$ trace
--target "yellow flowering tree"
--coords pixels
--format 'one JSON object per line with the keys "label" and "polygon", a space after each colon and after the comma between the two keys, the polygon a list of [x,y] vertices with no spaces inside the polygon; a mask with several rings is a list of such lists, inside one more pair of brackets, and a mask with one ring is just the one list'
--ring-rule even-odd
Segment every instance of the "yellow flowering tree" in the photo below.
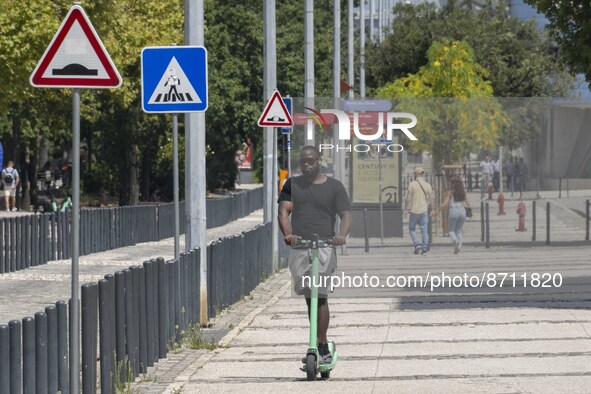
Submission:
{"label": "yellow flowering tree", "polygon": [[378,97],[393,100],[398,111],[409,112],[417,116],[418,122],[413,130],[418,140],[402,144],[412,152],[430,151],[437,166],[456,163],[478,148],[494,148],[503,127],[508,126],[509,121],[500,104],[493,96],[493,89],[487,78],[487,71],[477,63],[472,48],[464,41],[453,41],[448,39],[432,44],[427,53],[428,63],[415,74],[410,74],[378,89],[376,93]]}

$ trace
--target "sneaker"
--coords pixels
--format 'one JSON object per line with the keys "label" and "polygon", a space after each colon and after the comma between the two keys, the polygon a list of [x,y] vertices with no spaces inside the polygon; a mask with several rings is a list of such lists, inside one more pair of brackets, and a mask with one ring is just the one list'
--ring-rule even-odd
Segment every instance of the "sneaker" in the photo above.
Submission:
{"label": "sneaker", "polygon": [[332,361],[332,355],[329,350],[328,343],[323,343],[325,344],[319,344],[318,348],[319,352],[320,360],[320,364],[330,364]]}
{"label": "sneaker", "polygon": [[421,251],[421,246],[419,245],[415,245],[414,254],[419,254]]}
{"label": "sneaker", "polygon": [[15,206],[12,210],[14,212],[16,212],[18,210]]}
{"label": "sneaker", "polygon": [[427,255],[427,251],[423,251],[422,250],[421,255],[426,256]]}
{"label": "sneaker", "polygon": [[458,254],[460,253],[459,244],[457,241],[454,241],[454,254]]}

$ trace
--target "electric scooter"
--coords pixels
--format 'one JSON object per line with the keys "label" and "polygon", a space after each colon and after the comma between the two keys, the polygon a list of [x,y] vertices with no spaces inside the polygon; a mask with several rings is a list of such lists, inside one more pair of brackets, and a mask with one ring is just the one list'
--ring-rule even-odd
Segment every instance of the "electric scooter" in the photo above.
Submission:
{"label": "electric scooter", "polygon": [[307,373],[307,381],[316,381],[318,371],[323,379],[328,379],[330,376],[330,371],[335,368],[338,357],[334,343],[330,341],[328,342],[329,350],[332,356],[332,361],[328,364],[320,364],[321,358],[319,354],[317,340],[318,314],[318,287],[312,284],[320,284],[319,271],[319,248],[331,245],[330,241],[319,240],[318,235],[314,235],[312,240],[302,240],[298,241],[297,247],[310,249],[311,253],[311,277],[312,281],[311,285],[310,320],[310,325],[309,346],[306,353],[306,357],[302,360],[304,364],[300,369]]}

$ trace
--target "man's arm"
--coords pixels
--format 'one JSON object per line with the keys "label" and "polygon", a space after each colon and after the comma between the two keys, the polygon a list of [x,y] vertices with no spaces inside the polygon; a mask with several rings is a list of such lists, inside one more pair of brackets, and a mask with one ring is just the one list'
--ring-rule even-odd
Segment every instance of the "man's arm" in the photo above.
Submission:
{"label": "man's arm", "polygon": [[409,187],[407,191],[407,192],[404,204],[404,210],[403,212],[405,217],[407,217],[409,213],[409,202],[411,201],[412,197],[412,189]]}
{"label": "man's arm", "polygon": [[301,239],[301,237],[292,234],[292,229],[291,222],[289,218],[293,208],[293,203],[290,201],[279,201],[278,218],[279,226],[284,236],[284,241],[287,245],[291,245],[296,243],[298,239]]}
{"label": "man's arm", "polygon": [[339,230],[338,234],[333,237],[332,242],[334,246],[342,245],[346,243],[346,238],[350,230],[352,223],[352,211],[344,211],[337,213],[340,219],[340,223]]}

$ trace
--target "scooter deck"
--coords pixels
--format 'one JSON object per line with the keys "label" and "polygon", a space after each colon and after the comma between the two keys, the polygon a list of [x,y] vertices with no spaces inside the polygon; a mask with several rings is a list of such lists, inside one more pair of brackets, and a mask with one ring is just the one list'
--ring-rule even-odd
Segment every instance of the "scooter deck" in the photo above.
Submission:
{"label": "scooter deck", "polygon": [[325,372],[330,371],[336,367],[336,365],[338,358],[338,352],[334,352],[332,355],[332,362],[329,364],[320,364],[318,367],[319,372]]}

